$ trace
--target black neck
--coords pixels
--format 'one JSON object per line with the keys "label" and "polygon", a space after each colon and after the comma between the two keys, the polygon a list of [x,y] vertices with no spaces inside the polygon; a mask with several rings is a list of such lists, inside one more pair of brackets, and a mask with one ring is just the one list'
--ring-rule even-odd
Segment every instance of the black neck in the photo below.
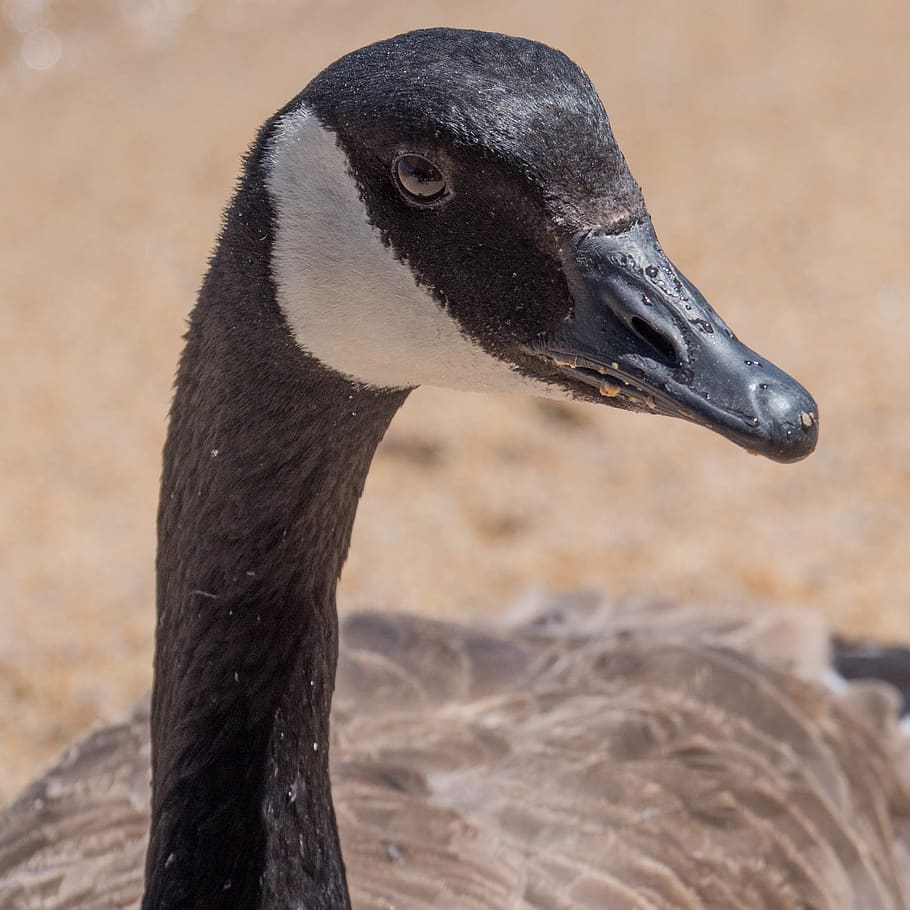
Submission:
{"label": "black neck", "polygon": [[406,394],[364,390],[318,365],[296,346],[277,307],[269,266],[271,210],[257,173],[261,155],[254,150],[195,309],[179,371],[165,454],[159,514],[158,614],[152,718],[153,801],[144,908],[249,908],[291,905],[335,910],[349,905],[331,800],[328,772],[328,725],[337,654],[336,583],[347,551],[355,511],[375,448]]}

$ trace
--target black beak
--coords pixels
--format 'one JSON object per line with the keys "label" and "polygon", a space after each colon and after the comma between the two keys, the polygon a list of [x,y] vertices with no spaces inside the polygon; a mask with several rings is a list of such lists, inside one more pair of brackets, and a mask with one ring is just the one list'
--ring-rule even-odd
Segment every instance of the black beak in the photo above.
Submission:
{"label": "black beak", "polygon": [[680,417],[714,430],[744,448],[780,462],[797,461],[813,452],[818,438],[818,409],[813,399],[798,382],[739,341],[696,289],[667,259],[648,220],[622,233],[587,232],[574,238],[563,259],[575,307],[572,318],[528,347],[528,353],[545,357],[573,389],[585,388],[587,397],[603,396],[616,406]]}

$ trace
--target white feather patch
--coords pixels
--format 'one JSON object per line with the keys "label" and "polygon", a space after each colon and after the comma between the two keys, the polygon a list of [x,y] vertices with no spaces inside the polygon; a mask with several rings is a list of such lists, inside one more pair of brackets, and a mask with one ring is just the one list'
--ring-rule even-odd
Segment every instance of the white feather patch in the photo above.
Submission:
{"label": "white feather patch", "polygon": [[272,270],[280,305],[299,345],[324,365],[356,381],[378,388],[404,388],[428,385],[479,392],[515,392],[550,397],[571,397],[559,387],[526,378],[470,340],[384,243],[372,225],[342,149],[309,109],[303,107],[284,116],[277,126],[270,151],[267,187],[276,211],[277,224],[272,259]]}

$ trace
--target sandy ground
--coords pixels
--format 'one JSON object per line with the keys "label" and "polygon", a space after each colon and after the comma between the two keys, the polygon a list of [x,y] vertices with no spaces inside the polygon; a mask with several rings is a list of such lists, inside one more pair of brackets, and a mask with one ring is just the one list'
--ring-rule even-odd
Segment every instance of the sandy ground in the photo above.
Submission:
{"label": "sandy ground", "polygon": [[696,427],[578,405],[474,397],[426,389],[414,394],[390,432],[368,482],[340,595],[342,607],[386,607],[462,616],[494,614],[531,586],[603,585],[614,593],[822,609],[838,628],[908,639],[907,513],[910,508],[910,371],[906,365],[910,330],[910,204],[906,164],[910,147],[910,7],[905,0],[737,0],[601,0],[569,3],[405,2],[56,2],[5,0],[0,36],[0,417],[0,797],[9,795],[86,725],[124,707],[149,684],[153,618],[153,530],[159,455],[179,338],[242,153],[258,124],[326,64],[353,47],[417,26],[451,24],[508,31],[564,48],[588,70],[603,95],[631,167],[642,184],[665,248],[745,341],[799,376],[821,402],[822,442],[814,458],[789,468],[760,461]]}

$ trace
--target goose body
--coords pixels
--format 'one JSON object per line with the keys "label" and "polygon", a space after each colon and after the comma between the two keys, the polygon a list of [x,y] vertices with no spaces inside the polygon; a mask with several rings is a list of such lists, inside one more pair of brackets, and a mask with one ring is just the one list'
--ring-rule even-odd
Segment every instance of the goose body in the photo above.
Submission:
{"label": "goose body", "polygon": [[[907,905],[910,744],[897,730],[894,700],[885,687],[853,686],[837,697],[817,684],[828,658],[824,625],[810,617],[737,615],[673,608],[612,608],[588,596],[548,601],[518,623],[476,628],[400,615],[350,616],[343,625],[331,744],[333,791],[353,906],[364,910],[603,908],[646,910],[813,907],[899,910]],[[87,736],[5,810],[0,826],[0,908],[105,908],[138,906],[148,825],[149,713],[145,699],[122,722]],[[277,824],[296,798],[291,789],[264,811]],[[279,906],[296,907],[291,894]]]}
{"label": "goose body", "polygon": [[159,518],[157,633],[154,694],[120,725],[90,735],[0,816],[0,907],[286,908],[614,908],[904,908],[908,897],[904,840],[910,807],[895,704],[881,690],[831,694],[810,680],[822,675],[827,637],[807,621],[786,621],[767,642],[768,619],[557,607],[509,627],[480,629],[403,617],[361,616],[346,621],[339,650],[335,593],[358,501],[376,445],[412,387],[423,384],[574,398],[690,419],[781,462],[806,456],[817,440],[817,408],[804,388],[739,341],[662,251],[598,97],[583,72],[563,55],[533,42],[482,33],[432,30],[400,36],[342,57],[264,125],[251,150],[190,323],[165,448]]}

